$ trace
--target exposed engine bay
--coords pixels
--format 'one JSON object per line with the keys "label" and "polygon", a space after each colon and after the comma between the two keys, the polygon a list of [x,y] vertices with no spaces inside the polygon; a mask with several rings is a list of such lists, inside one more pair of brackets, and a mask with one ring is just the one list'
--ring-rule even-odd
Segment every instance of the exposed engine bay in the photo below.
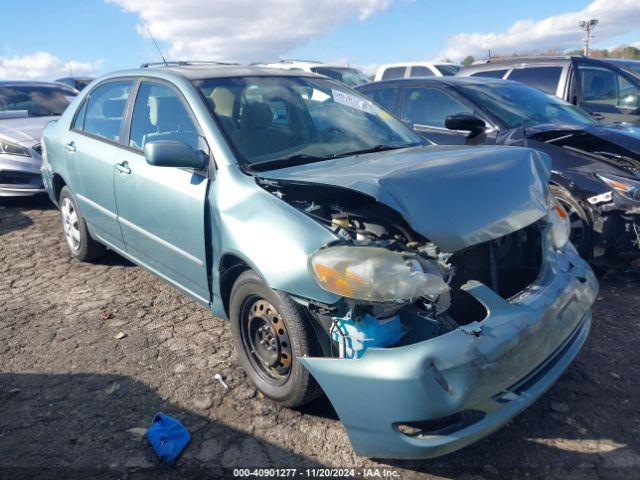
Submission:
{"label": "exposed engine bay", "polygon": [[310,303],[308,307],[325,334],[325,355],[343,358],[359,358],[370,347],[390,347],[410,344],[438,336],[474,322],[482,321],[487,315],[486,308],[460,287],[472,280],[484,283],[503,298],[508,299],[520,293],[535,281],[541,268],[542,256],[541,232],[545,227],[544,220],[502,237],[454,252],[443,252],[435,244],[414,231],[411,227],[396,211],[367,195],[348,189],[312,184],[301,184],[260,179],[259,183],[265,189],[330,229],[340,240],[331,245],[378,247],[399,253],[413,271],[437,277],[442,284],[437,292],[400,301],[365,301],[348,298],[332,306]]}

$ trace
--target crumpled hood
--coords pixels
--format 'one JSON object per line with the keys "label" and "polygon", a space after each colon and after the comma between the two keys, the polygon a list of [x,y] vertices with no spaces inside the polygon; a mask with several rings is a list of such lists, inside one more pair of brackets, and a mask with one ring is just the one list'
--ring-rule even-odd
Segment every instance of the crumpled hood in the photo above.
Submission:
{"label": "crumpled hood", "polygon": [[550,175],[551,161],[547,155],[527,148],[504,147],[427,146],[341,158],[260,173],[261,178],[290,182],[321,184],[352,189],[368,195],[399,212],[414,230],[435,243],[444,251],[452,252],[511,233],[536,221],[546,214],[546,195]]}
{"label": "crumpled hood", "polygon": [[59,116],[45,116],[43,117],[32,117],[16,118],[0,119],[0,137],[17,143],[29,145],[30,146],[39,142],[43,131],[48,123],[59,118]]}

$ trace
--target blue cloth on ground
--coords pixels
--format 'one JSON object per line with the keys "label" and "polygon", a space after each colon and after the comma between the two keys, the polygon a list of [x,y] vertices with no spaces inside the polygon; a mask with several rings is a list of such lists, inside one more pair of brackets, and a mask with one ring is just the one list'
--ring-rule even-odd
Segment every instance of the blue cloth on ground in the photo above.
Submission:
{"label": "blue cloth on ground", "polygon": [[191,437],[189,433],[180,421],[162,413],[156,413],[153,420],[152,424],[147,431],[146,435],[155,452],[160,459],[169,465],[173,464],[178,457],[190,441]]}

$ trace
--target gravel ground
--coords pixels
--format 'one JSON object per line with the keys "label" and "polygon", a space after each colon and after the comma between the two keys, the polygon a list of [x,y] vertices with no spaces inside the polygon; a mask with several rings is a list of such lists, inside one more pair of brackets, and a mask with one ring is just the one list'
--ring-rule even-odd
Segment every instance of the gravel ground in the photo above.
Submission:
{"label": "gravel ground", "polygon": [[[112,253],[94,266],[71,261],[63,241],[56,210],[43,198],[28,200],[0,200],[0,478],[217,478],[230,475],[234,467],[343,467],[387,469],[402,478],[436,478],[495,479],[518,478],[607,479],[640,478],[640,350],[638,344],[640,293],[636,279],[618,277],[604,278],[594,312],[593,329],[586,346],[558,383],[535,404],[496,434],[458,452],[435,460],[390,462],[357,457],[352,451],[346,434],[326,398],[298,410],[286,410],[262,398],[248,382],[237,361],[227,323],[211,316],[208,310],[140,268]],[[158,410],[180,418],[194,437],[174,468],[163,467],[142,435]],[[227,391],[212,376],[220,372],[231,388]]]}

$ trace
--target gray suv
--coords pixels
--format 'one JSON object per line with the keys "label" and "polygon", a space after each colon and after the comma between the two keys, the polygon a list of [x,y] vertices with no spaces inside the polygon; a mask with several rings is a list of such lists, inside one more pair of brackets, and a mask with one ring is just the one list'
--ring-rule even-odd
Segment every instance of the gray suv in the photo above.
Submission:
{"label": "gray suv", "polygon": [[523,57],[500,60],[492,60],[462,69],[457,75],[464,76],[502,78],[520,82],[556,96],[582,108],[601,120],[609,122],[620,121],[638,124],[640,120],[640,62],[628,60],[599,59],[571,56],[560,57]]}

